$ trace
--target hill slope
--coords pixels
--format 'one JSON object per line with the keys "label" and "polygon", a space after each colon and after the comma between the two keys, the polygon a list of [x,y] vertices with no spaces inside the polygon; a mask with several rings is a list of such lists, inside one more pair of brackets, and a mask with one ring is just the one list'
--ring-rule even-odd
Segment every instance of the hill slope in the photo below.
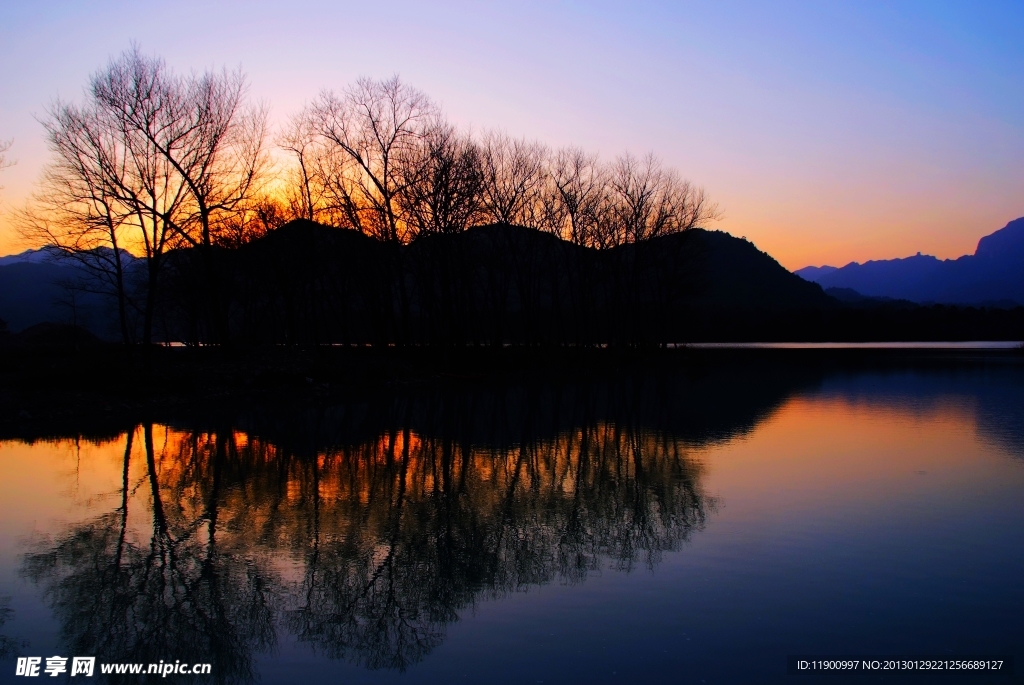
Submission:
{"label": "hill slope", "polygon": [[677,238],[692,243],[690,249],[695,270],[703,276],[703,282],[693,295],[694,303],[702,306],[728,308],[795,309],[830,307],[836,304],[820,287],[792,274],[768,254],[757,249],[754,244],[724,232],[696,229]]}

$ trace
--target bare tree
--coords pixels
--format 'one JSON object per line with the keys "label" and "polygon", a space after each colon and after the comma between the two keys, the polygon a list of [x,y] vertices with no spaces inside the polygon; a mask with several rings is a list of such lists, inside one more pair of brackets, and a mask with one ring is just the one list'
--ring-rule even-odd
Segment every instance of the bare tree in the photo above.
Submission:
{"label": "bare tree", "polygon": [[230,217],[222,221],[215,236],[215,245],[234,249],[264,237],[284,224],[293,217],[291,208],[275,197],[265,194],[251,199],[243,206],[237,207]]}
{"label": "bare tree", "polygon": [[364,206],[355,178],[359,176],[358,166],[351,156],[320,135],[309,109],[292,118],[278,139],[278,145],[292,157],[293,163],[286,168],[284,174],[284,191],[287,204],[292,216],[334,226],[356,229],[368,234],[373,232],[363,228]]}
{"label": "bare tree", "polygon": [[[218,229],[239,212],[254,195],[266,157],[263,148],[266,114],[262,108],[244,109],[245,79],[240,73],[204,74],[181,78],[171,73],[161,59],[145,57],[136,45],[91,78],[84,106],[55,101],[44,123],[54,158],[44,175],[42,187],[24,222],[26,231],[112,274],[118,293],[124,339],[130,339],[126,318],[123,249],[142,253],[147,270],[143,319],[143,343],[152,341],[154,311],[165,252],[177,243],[211,249]],[[207,290],[216,295],[215,282],[207,269]]]}
{"label": "bare tree", "polygon": [[136,120],[139,130],[143,130],[177,172],[188,189],[190,214],[176,229],[183,238],[192,245],[208,248],[215,242],[217,229],[246,207],[247,203],[260,189],[268,159],[265,148],[267,109],[260,105],[249,107],[245,102],[247,87],[246,78],[240,71],[223,73],[208,72],[185,79],[173,79],[171,86],[172,126],[163,131],[153,131]]}
{"label": "bare tree", "polygon": [[404,171],[431,123],[437,117],[438,109],[427,96],[395,77],[382,81],[362,78],[339,94],[325,90],[303,114],[324,145],[317,158],[324,185],[335,206],[346,216],[351,226],[396,248],[391,254],[391,281],[397,285],[402,338],[409,341],[411,334],[410,299],[399,246],[413,237],[407,218],[402,213],[400,198],[410,179]]}
{"label": "bare tree", "polygon": [[327,157],[334,162],[328,169],[331,176],[327,183],[352,214],[355,227],[386,242],[399,243],[408,238],[408,227],[401,214],[398,199],[409,179],[402,172],[404,160],[410,156],[437,113],[437,108],[424,94],[402,82],[396,75],[384,82],[363,78],[341,93],[324,92],[305,112],[311,127],[341,157]]}
{"label": "bare tree", "polygon": [[[90,95],[88,105],[80,106],[58,100],[49,108],[48,117],[43,123],[53,157],[44,171],[40,187],[27,208],[19,215],[21,232],[28,238],[56,248],[56,252],[79,262],[102,283],[108,284],[116,295],[122,339],[126,345],[134,340],[128,321],[128,295],[124,246],[129,245],[144,253],[154,275],[168,235],[167,224],[160,216],[178,201],[158,195],[155,181],[159,171],[145,158],[145,151],[131,145],[115,118]],[[141,80],[152,82],[155,74]]]}
{"label": "bare tree", "polygon": [[492,132],[485,135],[482,144],[482,205],[488,220],[497,223],[538,227],[540,214],[538,205],[545,175],[544,166],[547,150],[543,145],[521,139],[513,139],[503,133]]}
{"label": "bare tree", "polygon": [[627,153],[616,159],[610,169],[609,186],[609,206],[599,232],[604,246],[611,247],[629,244],[630,248],[616,253],[617,265],[615,282],[605,285],[609,288],[608,299],[622,324],[616,331],[616,343],[629,345],[650,343],[661,335],[657,328],[665,325],[667,314],[679,287],[678,269],[683,242],[660,243],[656,249],[651,241],[672,234],[685,232],[717,217],[717,207],[708,201],[703,190],[682,179],[675,170],[665,170],[653,153],[639,159]]}
{"label": "bare tree", "polygon": [[278,138],[278,146],[292,155],[295,163],[286,172],[286,190],[287,200],[290,210],[294,216],[316,222],[328,211],[326,206],[328,193],[324,181],[325,176],[321,171],[323,147],[309,117],[301,115],[292,118],[285,130]]}
{"label": "bare tree", "polygon": [[613,218],[619,232],[616,242],[636,243],[661,236],[691,229],[716,218],[718,214],[717,206],[708,200],[703,189],[695,187],[688,181],[681,178],[675,170],[664,171],[660,161],[651,153],[639,159],[627,153],[616,160],[611,169],[610,184],[614,203]]}
{"label": "bare tree", "polygon": [[[6,155],[13,143],[13,140],[4,141],[0,140],[0,170],[13,166],[14,162],[8,160]],[[1,185],[0,189],[2,189]]]}
{"label": "bare tree", "polygon": [[[227,342],[227,318],[218,272],[211,253],[217,231],[223,229],[258,189],[268,159],[264,147],[266,133],[266,108],[245,106],[246,80],[241,71],[196,74],[183,78],[170,73],[162,60],[146,58],[135,45],[101,78],[94,81],[93,90],[96,99],[116,116],[125,137],[144,150],[165,175],[181,199],[174,214],[164,214],[164,220],[180,242],[201,249],[205,295],[201,298],[209,330],[214,342]],[[151,84],[137,77],[149,73],[155,76]]]}
{"label": "bare tree", "polygon": [[464,231],[479,219],[480,191],[482,176],[480,151],[468,135],[462,135],[450,124],[438,118],[427,129],[417,145],[412,147],[402,159],[403,191],[398,199],[409,233],[414,236],[428,234],[452,234]]}
{"label": "bare tree", "polygon": [[[96,156],[105,172],[102,178],[104,194],[109,192],[118,202],[115,215],[130,228],[133,247],[143,253],[147,271],[142,338],[147,347],[151,343],[156,302],[164,254],[176,236],[180,236],[192,213],[186,180],[179,174],[174,162],[164,154],[161,145],[182,135],[181,111],[177,103],[175,79],[161,59],[144,57],[136,45],[90,79],[88,113],[95,117],[97,130],[95,147],[102,152]],[[52,138],[63,133],[59,103],[51,114]]]}
{"label": "bare tree", "polygon": [[570,147],[559,151],[551,164],[551,174],[552,182],[557,191],[555,198],[561,207],[559,235],[573,243],[580,245],[595,246],[597,229],[607,197],[608,181],[606,171],[599,163],[596,155],[589,155],[579,148]]}

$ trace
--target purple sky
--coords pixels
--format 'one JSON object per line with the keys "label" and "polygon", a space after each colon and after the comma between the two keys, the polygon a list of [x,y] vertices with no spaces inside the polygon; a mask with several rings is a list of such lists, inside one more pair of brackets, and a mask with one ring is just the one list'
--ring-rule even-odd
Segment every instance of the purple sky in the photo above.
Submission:
{"label": "purple sky", "polygon": [[3,3],[0,13],[0,139],[14,138],[15,166],[0,173],[0,255],[21,250],[6,210],[23,205],[48,155],[37,118],[53,97],[78,98],[89,76],[134,41],[180,70],[242,66],[250,77],[252,95],[271,104],[275,120],[282,121],[323,88],[340,88],[359,76],[384,77],[397,73],[441,103],[451,119],[478,129],[496,127],[553,145],[578,144],[610,159],[622,151],[654,152],[711,193],[725,212],[717,227],[749,238],[789,267],[905,256],[920,251],[948,258],[972,252],[978,239],[1024,213],[1024,6],[1019,3],[901,3],[896,7],[863,2],[839,3],[536,3],[492,4],[285,2],[214,3],[183,0],[175,3],[99,2]]}

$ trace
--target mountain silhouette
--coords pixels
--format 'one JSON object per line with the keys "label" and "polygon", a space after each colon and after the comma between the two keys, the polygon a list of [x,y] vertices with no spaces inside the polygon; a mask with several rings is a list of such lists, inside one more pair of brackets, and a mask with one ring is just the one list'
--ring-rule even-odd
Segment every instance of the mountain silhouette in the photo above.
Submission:
{"label": "mountain silhouette", "polygon": [[[240,247],[182,248],[165,254],[155,306],[155,340],[200,345],[355,345],[433,347],[498,346],[639,346],[712,341],[1019,340],[1024,333],[1024,309],[981,309],[917,304],[932,302],[984,303],[1024,301],[1020,252],[1023,219],[982,240],[976,255],[946,262],[924,256],[855,266],[874,275],[869,285],[843,283],[840,277],[861,272],[854,268],[803,270],[824,283],[815,283],[790,272],[750,242],[721,231],[695,229],[604,249],[580,246],[538,229],[506,224],[477,226],[458,233],[425,235],[409,244],[385,243],[355,230],[296,220]],[[48,260],[31,253],[30,258],[0,266],[0,315],[12,335],[42,322],[72,324],[110,341],[118,338],[116,301],[98,274],[70,259]],[[145,298],[144,260],[127,260],[129,333],[139,340],[139,302]],[[215,273],[216,290],[201,287]]]}
{"label": "mountain silhouette", "polygon": [[42,323],[75,324],[86,328],[96,335],[106,337],[116,333],[116,313],[113,300],[92,288],[95,279],[81,266],[70,260],[56,258],[41,251],[30,250],[24,253],[3,258],[0,262],[0,319],[5,320],[10,332],[18,332]]}
{"label": "mountain silhouette", "polygon": [[[295,341],[343,343],[404,339],[419,344],[519,344],[676,342],[687,339],[696,320],[707,312],[755,308],[775,311],[829,307],[837,304],[818,286],[798,278],[752,244],[723,232],[698,229],[604,250],[578,246],[536,229],[502,224],[479,226],[458,234],[426,236],[407,246],[387,246],[350,230],[333,228],[304,221],[292,223],[225,256],[232,276],[234,309],[252,312],[246,319],[236,318],[235,336],[241,339],[276,343]],[[176,271],[189,279],[190,268],[181,265]]]}
{"label": "mountain silhouette", "polygon": [[975,253],[952,260],[940,260],[932,256],[919,254],[901,259],[870,261],[863,264],[853,262],[842,267],[807,267],[793,272],[807,280],[817,283],[826,289],[839,288],[852,290],[864,296],[907,300],[918,303],[936,303],[960,305],[1016,306],[1024,305],[1024,218],[1019,218],[980,240]]}
{"label": "mountain silhouette", "polygon": [[[674,340],[686,334],[679,322],[690,322],[702,312],[740,309],[785,310],[835,306],[821,288],[794,275],[749,242],[723,232],[698,229],[604,250],[579,246],[537,229],[501,224],[478,226],[457,234],[424,236],[409,245],[387,245],[356,231],[297,220],[237,249],[218,248],[215,259],[224,284],[224,305],[230,312],[233,338],[246,341],[323,343],[383,341],[398,335],[398,317],[417,328],[419,342],[461,343],[498,338],[511,342],[542,342],[581,336],[604,343],[625,326],[655,331]],[[90,292],[83,294],[74,313],[67,304],[67,283],[87,280],[86,270],[67,260],[30,251],[0,262],[0,315],[14,333],[44,321],[71,323],[76,312],[80,324],[103,338],[116,335],[114,298]],[[192,287],[203,257],[187,248],[167,254],[167,275],[162,284],[162,338],[182,340],[193,323],[185,319],[203,306],[203,294]]]}

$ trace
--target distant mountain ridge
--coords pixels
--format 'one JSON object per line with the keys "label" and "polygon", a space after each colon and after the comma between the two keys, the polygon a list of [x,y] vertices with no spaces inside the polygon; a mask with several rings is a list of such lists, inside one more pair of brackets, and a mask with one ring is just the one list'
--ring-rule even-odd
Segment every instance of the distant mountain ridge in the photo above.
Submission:
{"label": "distant mountain ridge", "polygon": [[[18,332],[43,323],[73,324],[84,327],[101,338],[109,338],[117,335],[116,306],[114,299],[97,291],[95,279],[83,264],[69,257],[57,248],[43,247],[0,258],[0,318],[11,332]],[[123,264],[129,271],[137,259],[122,249]],[[100,248],[107,254],[113,254],[108,248]]]}
{"label": "distant mountain ridge", "polygon": [[42,263],[53,262],[60,258],[59,250],[55,250],[55,248],[44,247],[37,249],[29,249],[20,253],[0,257],[0,267],[21,263]]}
{"label": "distant mountain ridge", "polygon": [[838,267],[835,267],[826,265],[819,267],[809,266],[794,272],[806,280],[817,282],[817,279],[838,270]]}
{"label": "distant mountain ridge", "polygon": [[1019,218],[980,240],[974,255],[966,255],[954,260],[940,260],[933,256],[920,254],[900,259],[870,261],[863,264],[853,262],[840,268],[826,266],[798,269],[794,273],[827,289],[838,288],[853,290],[864,296],[908,300],[912,302],[983,306],[1024,306],[1024,218]]}

